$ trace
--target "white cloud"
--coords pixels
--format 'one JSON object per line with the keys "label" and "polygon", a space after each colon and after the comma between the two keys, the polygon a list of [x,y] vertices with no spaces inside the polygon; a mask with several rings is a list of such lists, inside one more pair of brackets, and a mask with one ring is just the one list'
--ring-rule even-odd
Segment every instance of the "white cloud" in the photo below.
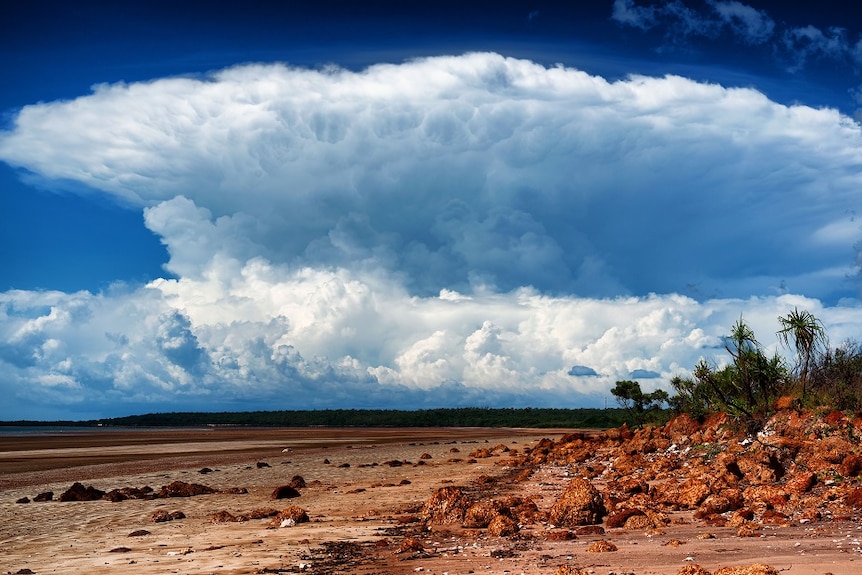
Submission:
{"label": "white cloud", "polygon": [[817,61],[828,60],[843,63],[854,63],[857,67],[862,61],[862,38],[854,42],[848,37],[846,29],[836,25],[824,29],[811,25],[798,25],[775,21],[768,13],[736,0],[707,0],[707,8],[690,6],[681,0],[673,0],[647,5],[638,5],[632,0],[615,0],[610,18],[622,25],[644,30],[661,29],[668,40],[679,43],[695,38],[716,39],[724,32],[728,32],[745,45],[769,45],[792,72],[796,72]]}
{"label": "white cloud", "polygon": [[721,20],[733,30],[735,34],[749,44],[760,44],[766,42],[772,37],[775,27],[775,22],[765,11],[756,9],[746,4],[734,0],[732,1],[711,1],[710,4]]}
{"label": "white cloud", "polygon": [[69,179],[142,206],[147,227],[158,235],[170,253],[169,276],[145,287],[117,286],[101,294],[9,291],[0,295],[0,390],[14,407],[38,401],[96,411],[196,408],[480,405],[600,405],[610,385],[635,373],[652,375],[648,385],[659,385],[693,366],[702,355],[721,355],[720,337],[743,314],[764,341],[772,341],[778,316],[799,305],[823,319],[834,341],[857,336],[862,308],[835,301],[857,293],[848,283],[858,234],[844,222],[859,199],[860,127],[834,110],[782,106],[751,89],[730,89],[677,77],[634,77],[614,82],[562,67],[546,67],[493,54],[472,54],[373,67],[362,72],[295,69],[280,65],[239,66],[202,79],[176,79],[102,87],[73,101],[37,104],[21,110],[11,131],[0,134],[0,157],[47,179]]}
{"label": "white cloud", "polygon": [[651,6],[636,6],[633,0],[614,0],[612,12],[612,19],[622,24],[646,30],[654,26],[656,22],[655,7]]}
{"label": "white cloud", "polygon": [[[697,284],[705,295],[739,296],[767,292],[770,285],[850,261],[849,247],[819,254],[805,253],[796,241],[837,219],[857,200],[859,125],[833,111],[778,105],[752,89],[730,89],[677,77],[635,77],[613,83],[563,66],[550,68],[493,54],[470,54],[373,67],[361,72],[295,69],[280,65],[241,65],[202,79],[165,79],[147,83],[97,86],[92,96],[25,107],[15,119],[14,130],[0,134],[0,157],[48,179],[71,180],[145,206],[147,226],[162,237],[171,255],[169,271],[183,278],[197,277],[214,252],[239,264],[258,255],[273,263],[386,271],[401,277],[409,291],[426,296],[444,289],[466,293],[482,287],[506,292],[528,284],[543,291],[594,296],[680,291]],[[814,296],[832,297],[849,286],[829,286]],[[692,266],[678,265],[694,254],[711,254]],[[751,286],[752,268],[765,280],[758,286]],[[726,242],[729,228],[746,242]]]}

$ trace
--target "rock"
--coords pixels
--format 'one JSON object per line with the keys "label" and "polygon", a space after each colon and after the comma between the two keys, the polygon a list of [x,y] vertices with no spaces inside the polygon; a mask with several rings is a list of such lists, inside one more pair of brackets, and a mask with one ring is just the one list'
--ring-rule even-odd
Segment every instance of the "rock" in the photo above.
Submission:
{"label": "rock", "polygon": [[691,564],[683,566],[678,572],[678,575],[711,575],[709,571],[697,564]]}
{"label": "rock", "polygon": [[502,537],[513,535],[517,533],[519,529],[516,521],[510,517],[501,514],[494,517],[488,525],[487,530],[490,535]]}
{"label": "rock", "polygon": [[753,564],[749,566],[745,566],[723,567],[713,572],[713,575],[779,575],[779,571],[773,567],[765,564]]}
{"label": "rock", "polygon": [[271,495],[271,499],[279,499],[296,498],[301,496],[300,492],[292,486],[288,485],[283,485],[275,489]]}
{"label": "rock", "polygon": [[161,488],[157,495],[158,498],[190,497],[199,495],[212,494],[217,493],[217,490],[201,484],[188,483],[181,481],[175,481]]}
{"label": "rock", "polygon": [[556,570],[553,575],[591,575],[590,570],[586,570],[571,566],[567,565],[561,565]]}
{"label": "rock", "polygon": [[152,533],[147,530],[143,529],[140,529],[129,533],[128,537],[139,537],[149,535]]}
{"label": "rock", "polygon": [[53,500],[54,493],[51,491],[41,493],[34,497],[33,502],[45,502]]}
{"label": "rock", "polygon": [[28,504],[32,501],[27,497],[23,497],[16,500],[17,505],[18,504]]}
{"label": "rock", "polygon": [[259,469],[263,468],[267,468],[272,467],[266,462],[264,462],[260,461],[256,463],[256,467]]}
{"label": "rock", "polygon": [[856,477],[862,474],[862,455],[851,455],[846,456],[842,461],[837,470],[839,474],[845,477]]}
{"label": "rock", "polygon": [[862,488],[856,488],[847,495],[844,499],[845,505],[858,509],[862,509]]}
{"label": "rock", "polygon": [[276,515],[275,515],[270,523],[270,527],[291,527],[302,523],[306,523],[310,521],[307,511],[297,506],[293,505],[284,509]]}
{"label": "rock", "polygon": [[575,527],[600,523],[606,512],[602,496],[594,486],[583,478],[579,477],[572,480],[551,508],[549,514],[549,522],[555,525],[565,527]]}
{"label": "rock", "polygon": [[76,501],[94,501],[102,499],[105,494],[105,492],[95,488],[92,486],[84,487],[84,485],[76,481],[65,493],[61,494],[59,500],[63,502]]}
{"label": "rock", "polygon": [[710,489],[705,482],[697,478],[690,478],[683,483],[679,488],[679,495],[677,502],[681,505],[688,508],[695,508],[708,497],[710,493]]}
{"label": "rock", "polygon": [[633,530],[642,529],[648,529],[656,526],[648,515],[635,515],[630,517],[625,521],[624,526],[625,529]]}
{"label": "rock", "polygon": [[213,514],[210,518],[210,523],[216,524],[219,523],[240,522],[247,521],[247,517],[240,515],[241,516],[236,516],[225,510],[223,510]]}
{"label": "rock", "polygon": [[499,500],[487,500],[474,503],[466,511],[463,525],[467,528],[484,528],[488,526],[494,518],[504,512],[508,512]]}
{"label": "rock", "polygon": [[605,540],[601,540],[593,543],[586,548],[586,552],[613,552],[618,550],[617,546],[611,542]]}
{"label": "rock", "polygon": [[248,513],[247,515],[249,519],[261,519],[273,517],[278,515],[279,511],[275,509],[269,508],[258,508]]}
{"label": "rock", "polygon": [[416,538],[412,537],[406,537],[398,548],[394,553],[399,554],[410,552],[424,552],[425,550],[420,540]]}
{"label": "rock", "polygon": [[646,514],[641,509],[626,509],[612,514],[607,517],[606,524],[608,528],[619,528],[624,526],[629,518],[636,516],[645,516]]}
{"label": "rock", "polygon": [[299,475],[294,475],[288,485],[295,489],[299,489],[306,488],[307,485],[303,477]]}
{"label": "rock", "polygon": [[168,512],[164,510],[159,510],[154,512],[152,516],[152,521],[156,523],[167,522],[177,520],[184,519],[185,517],[184,513],[180,511]]}
{"label": "rock", "polygon": [[784,488],[787,493],[800,494],[810,491],[816,483],[816,476],[815,472],[805,471],[803,472],[795,473],[788,479],[784,486]]}
{"label": "rock", "polygon": [[460,523],[464,521],[467,511],[473,503],[471,499],[463,493],[462,488],[451,486],[438,489],[425,503],[420,512],[420,517],[427,522],[442,524]]}

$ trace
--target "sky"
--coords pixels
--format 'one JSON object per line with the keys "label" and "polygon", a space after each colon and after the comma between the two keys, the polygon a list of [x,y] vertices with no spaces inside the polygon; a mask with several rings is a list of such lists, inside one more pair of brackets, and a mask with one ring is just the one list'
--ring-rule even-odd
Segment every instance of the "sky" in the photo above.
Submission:
{"label": "sky", "polygon": [[225,411],[271,409],[491,407],[602,407],[615,404],[609,390],[620,379],[637,379],[646,391],[669,388],[673,376],[686,376],[701,358],[719,367],[728,361],[722,338],[741,317],[767,349],[794,359],[777,341],[778,316],[805,309],[821,319],[833,346],[862,339],[862,221],[862,19],[854,3],[611,0],[591,2],[213,2],[204,10],[191,3],[34,1],[0,7],[0,333],[0,419],[82,420],[163,411]]}

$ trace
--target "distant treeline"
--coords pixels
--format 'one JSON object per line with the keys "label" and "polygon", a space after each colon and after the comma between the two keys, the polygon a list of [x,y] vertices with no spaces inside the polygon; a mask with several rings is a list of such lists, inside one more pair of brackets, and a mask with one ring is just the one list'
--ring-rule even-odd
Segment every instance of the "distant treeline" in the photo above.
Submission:
{"label": "distant treeline", "polygon": [[47,422],[21,421],[0,423],[6,426],[73,426],[77,427],[100,426],[148,427],[252,426],[257,427],[304,427],[315,426],[338,427],[518,427],[541,428],[610,428],[620,426],[626,419],[626,410],[611,408],[602,409],[502,408],[441,408],[422,410],[375,410],[349,409],[294,411],[210,412],[184,412],[158,413],[76,422],[61,421]]}

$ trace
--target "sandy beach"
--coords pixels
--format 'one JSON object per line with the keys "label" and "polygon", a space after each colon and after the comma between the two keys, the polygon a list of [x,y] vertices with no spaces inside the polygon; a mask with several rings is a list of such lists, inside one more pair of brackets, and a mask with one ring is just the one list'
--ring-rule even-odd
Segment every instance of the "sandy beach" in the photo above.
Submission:
{"label": "sandy beach", "polygon": [[[766,527],[755,537],[741,537],[735,527],[709,525],[693,519],[691,510],[680,509],[659,529],[610,528],[561,530],[547,521],[548,511],[573,478],[571,465],[545,464],[524,473],[511,454],[529,452],[545,438],[556,441],[570,430],[469,429],[218,429],[146,431],[105,431],[2,437],[0,450],[0,573],[394,573],[511,573],[515,574],[570,573],[675,575],[694,563],[713,571],[721,566],[766,563],[792,575],[853,574],[862,570],[862,525],[855,516]],[[533,521],[523,521],[516,533],[494,536],[489,529],[466,528],[462,522],[419,521],[424,506],[436,491],[448,486],[461,487],[476,499],[520,498],[534,502]],[[165,486],[198,485],[212,491],[206,494],[85,501],[58,501],[75,482],[100,491],[171,493]],[[295,498],[273,499],[275,488],[297,484]],[[614,552],[592,552],[591,546],[602,541],[613,543]],[[307,522],[286,513],[289,508],[306,513]],[[53,492],[49,501],[36,501],[38,495]]]}

